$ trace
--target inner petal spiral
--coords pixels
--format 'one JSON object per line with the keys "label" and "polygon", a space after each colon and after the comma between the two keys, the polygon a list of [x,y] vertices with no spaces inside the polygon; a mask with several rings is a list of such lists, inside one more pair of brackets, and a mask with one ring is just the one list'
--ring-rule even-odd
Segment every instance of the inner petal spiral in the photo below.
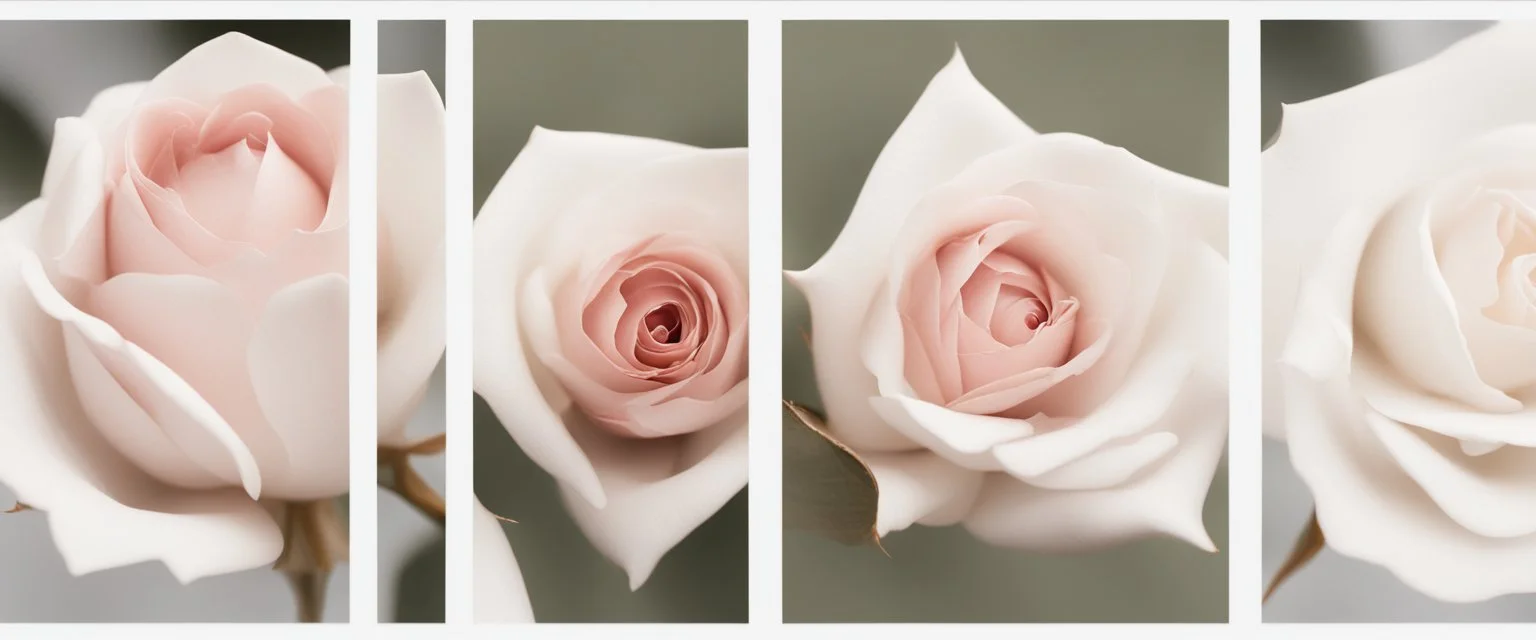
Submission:
{"label": "inner petal spiral", "polygon": [[899,304],[906,341],[905,364],[908,378],[921,398],[967,413],[1007,415],[1029,412],[1019,407],[1054,384],[1049,373],[1071,361],[1079,351],[1077,324],[1079,301],[1065,289],[1033,248],[1041,240],[1031,224],[1007,220],[949,239],[913,268]]}

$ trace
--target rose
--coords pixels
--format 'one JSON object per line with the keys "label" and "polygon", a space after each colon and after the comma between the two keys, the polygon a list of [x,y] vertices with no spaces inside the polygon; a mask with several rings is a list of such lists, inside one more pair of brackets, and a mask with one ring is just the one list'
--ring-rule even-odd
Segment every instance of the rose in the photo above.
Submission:
{"label": "rose", "polygon": [[378,399],[379,445],[405,448],[410,442],[405,429],[426,391],[431,375],[443,353],[445,337],[444,170],[444,110],[442,101],[426,73],[380,75],[378,89],[378,308]]}
{"label": "rose", "polygon": [[1536,591],[1536,363],[1536,302],[1530,273],[1536,249],[1536,119],[1529,107],[1536,95],[1536,29],[1530,23],[1491,28],[1414,67],[1285,110],[1281,135],[1263,157],[1266,360],[1280,363],[1270,380],[1283,387],[1283,415],[1265,426],[1282,428],[1294,467],[1313,492],[1317,522],[1330,546],[1342,554],[1385,566],[1407,584],[1443,601],[1473,601],[1508,593]]}
{"label": "rose", "polygon": [[559,481],[565,504],[595,547],[626,570],[633,589],[643,584],[663,554],[716,511],[746,484],[747,303],[746,150],[704,150],[665,141],[597,133],[567,133],[537,129],[483,205],[475,226],[475,387],[527,455]]}
{"label": "rose", "polygon": [[1124,151],[1075,134],[1035,134],[975,80],[958,54],[934,79],[878,158],[842,233],[820,261],[789,278],[806,294],[812,313],[812,350],[829,430],[868,464],[879,487],[876,529],[880,535],[916,524],[959,524],[992,544],[1049,550],[1086,548],[1153,533],[1168,534],[1213,551],[1200,515],[1226,435],[1226,190],[1160,169]]}
{"label": "rose", "polygon": [[472,578],[473,615],[477,623],[534,622],[533,615],[520,571],[499,520],[476,500],[473,536],[475,567]]}
{"label": "rose", "polygon": [[47,512],[54,539],[71,572],[77,574],[153,559],[163,561],[180,580],[272,564],[284,546],[283,532],[258,501],[312,501],[341,495],[348,487],[346,113],[345,73],[334,74],[237,33],[200,45],[149,82],[113,87],[96,96],[82,117],[59,119],[40,197],[0,222],[0,414],[0,477],[26,505]]}

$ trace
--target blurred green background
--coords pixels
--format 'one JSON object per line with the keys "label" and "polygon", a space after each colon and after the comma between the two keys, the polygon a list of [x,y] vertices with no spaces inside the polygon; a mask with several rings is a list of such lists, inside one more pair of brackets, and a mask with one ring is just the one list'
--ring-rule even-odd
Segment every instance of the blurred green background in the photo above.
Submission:
{"label": "blurred green background", "polygon": [[[606,132],[660,138],[705,147],[741,147],[747,145],[747,27],[745,22],[476,22],[474,29],[474,181],[476,210],[525,144],[534,125],[553,129]],[[747,618],[747,494],[745,490],[664,557],[646,584],[632,593],[622,570],[595,551],[563,508],[555,481],[521,452],[484,402],[475,398],[475,491],[486,508],[520,522],[505,526],[522,569],[536,619],[542,622],[655,621],[745,622]]]}
{"label": "blurred green background", "polygon": [[[831,245],[847,216],[878,153],[934,75],[960,46],[974,75],[1035,130],[1082,133],[1125,148],[1158,165],[1218,184],[1226,184],[1228,138],[1227,25],[1223,22],[992,22],[785,22],[783,34],[783,178],[784,268],[807,268]],[[1226,621],[1228,606],[1228,554],[1209,554],[1172,539],[1145,540],[1094,553],[1052,556],[986,546],[959,527],[918,527],[891,535],[884,543],[890,558],[871,547],[848,547],[806,533],[787,531],[784,538],[784,617],[789,622],[872,621],[982,622],[987,621]],[[789,284],[784,285],[783,396],[820,407],[810,355],[800,335],[810,327],[805,299]],[[1205,522],[1218,548],[1226,549],[1228,500],[1225,465],[1218,469],[1206,506]]]}

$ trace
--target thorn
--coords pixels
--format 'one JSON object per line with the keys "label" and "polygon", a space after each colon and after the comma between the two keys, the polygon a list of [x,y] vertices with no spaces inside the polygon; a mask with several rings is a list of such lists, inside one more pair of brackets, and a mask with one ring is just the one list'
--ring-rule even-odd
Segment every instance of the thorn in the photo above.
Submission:
{"label": "thorn", "polygon": [[0,513],[11,514],[34,510],[31,506],[18,501],[14,505],[14,506]]}

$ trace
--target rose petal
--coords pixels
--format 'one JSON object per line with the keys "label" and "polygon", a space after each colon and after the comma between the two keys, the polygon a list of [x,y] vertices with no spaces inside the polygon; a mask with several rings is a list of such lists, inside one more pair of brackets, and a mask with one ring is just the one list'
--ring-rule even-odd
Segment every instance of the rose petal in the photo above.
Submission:
{"label": "rose petal", "polygon": [[[44,256],[55,257],[69,249],[94,215],[98,213],[104,202],[103,180],[105,159],[97,132],[88,120],[80,118],[62,118],[57,120],[42,189],[42,197],[50,212],[44,222],[44,227],[36,249]],[[104,260],[99,255],[91,263],[98,265]]]}
{"label": "rose petal", "polygon": [[1480,379],[1460,330],[1453,298],[1437,266],[1429,225],[1430,209],[1420,203],[1411,203],[1387,214],[1378,224],[1361,255],[1355,289],[1353,325],[1362,338],[1389,347],[1384,353],[1396,370],[1421,387],[1489,411],[1507,411],[1518,408],[1518,403]]}
{"label": "rose petal", "polygon": [[473,614],[475,623],[517,623],[534,622],[533,614],[520,570],[500,521],[476,499],[474,514],[473,543]]}
{"label": "rose petal", "polygon": [[1364,416],[1367,424],[1402,467],[1453,520],[1478,535],[1501,538],[1536,535],[1536,450],[1522,447],[1505,447],[1472,459],[1461,452],[1459,443],[1454,439],[1423,433],[1371,411]]}
{"label": "rose petal", "polygon": [[[22,281],[19,261],[38,234],[46,203],[38,200],[0,222],[0,257],[6,264],[0,276],[0,349],[10,355],[0,359],[0,411],[7,428],[0,431],[0,479],[24,502],[47,514],[55,542],[72,574],[79,574],[151,560],[162,560],[182,583],[205,576],[271,565],[282,549],[282,533],[263,508],[239,491],[199,492],[170,489],[145,477],[98,437],[77,403],[63,354],[64,344],[58,322],[40,311]],[[121,501],[115,495],[134,497],[130,504]]]}
{"label": "rose petal", "polygon": [[905,529],[915,523],[942,527],[958,522],[969,512],[987,474],[965,469],[929,451],[895,453],[861,453],[860,457],[871,470],[879,490],[879,502],[877,506],[876,533],[881,536]]}
{"label": "rose petal", "polygon": [[257,325],[249,347],[250,377],[264,416],[285,446],[290,463],[289,472],[275,482],[272,490],[274,495],[295,501],[330,498],[346,493],[349,485],[348,392],[348,279],[338,274],[325,274],[295,284],[273,296]]}
{"label": "rose petal", "polygon": [[444,231],[444,106],[429,78],[421,73],[379,76],[379,147],[378,178],[379,288],[378,415],[381,442],[399,442],[417,398],[443,353],[446,329]]}
{"label": "rose petal", "polygon": [[876,380],[863,368],[859,354],[865,317],[890,265],[888,257],[906,217],[925,193],[955,176],[977,158],[1035,135],[1031,130],[973,78],[958,50],[949,64],[936,75],[880,154],[840,235],[823,257],[805,271],[788,275],[805,294],[812,309],[812,341],[818,384],[828,415],[828,426],[843,442],[862,451],[890,451],[912,448],[912,442],[881,422],[866,399],[875,395]]}
{"label": "rose petal", "polygon": [[252,84],[271,84],[291,98],[297,99],[311,92],[335,84],[318,66],[282,50],[237,32],[231,32],[208,41],[190,51],[155,77],[144,89],[139,103],[173,97],[211,106],[224,94]]}
{"label": "rose petal", "polygon": [[[1005,474],[990,474],[965,523],[966,528],[983,541],[996,545],[1051,552],[1099,548],[1150,535],[1169,535],[1206,551],[1217,551],[1204,528],[1202,514],[1208,489],[1224,449],[1226,412],[1212,407],[1224,407],[1225,392],[1209,381],[1204,387],[1187,388],[1178,403],[1158,425],[1159,433],[1138,451],[1107,449],[1098,453],[1107,459],[1088,458],[1057,470],[1042,484],[1085,487],[1079,491],[1036,487]],[[1110,466],[1111,459],[1153,465],[1121,483],[1114,483],[1121,470]],[[1159,463],[1156,456],[1134,460],[1125,459],[1157,453],[1171,435],[1177,435],[1178,446]]]}
{"label": "rose petal", "polygon": [[1288,364],[1281,368],[1285,372],[1287,436],[1292,465],[1313,493],[1318,522],[1331,548],[1340,554],[1386,567],[1409,586],[1433,598],[1453,602],[1475,602],[1505,594],[1536,592],[1536,574],[1528,569],[1536,564],[1536,537],[1494,538],[1478,535],[1451,520],[1387,452],[1363,418],[1370,410],[1349,392],[1348,380],[1338,373],[1322,379]]}
{"label": "rose petal", "polygon": [[572,418],[571,432],[593,463],[608,498],[606,506],[596,508],[569,486],[561,486],[565,504],[586,535],[601,552],[626,570],[632,591],[644,584],[663,555],[722,507],[747,484],[747,415],[743,410],[714,428],[675,438],[639,441],[614,436]]}
{"label": "rose petal", "polygon": [[1359,348],[1353,355],[1350,379],[1351,390],[1373,410],[1390,419],[1463,441],[1508,444],[1524,447],[1536,447],[1536,431],[1529,427],[1536,422],[1536,394],[1527,393],[1519,398],[1524,408],[1517,412],[1494,413],[1480,411],[1460,403],[1416,390],[1406,381],[1392,373],[1374,348]]}
{"label": "rose petal", "polygon": [[165,431],[167,437],[207,470],[228,482],[239,482],[252,499],[260,497],[265,479],[247,443],[202,395],[162,361],[122,335],[109,323],[85,313],[66,300],[53,286],[36,255],[20,257],[21,277],[35,298],[37,306],[64,325],[66,331],[73,331],[100,363]]}

